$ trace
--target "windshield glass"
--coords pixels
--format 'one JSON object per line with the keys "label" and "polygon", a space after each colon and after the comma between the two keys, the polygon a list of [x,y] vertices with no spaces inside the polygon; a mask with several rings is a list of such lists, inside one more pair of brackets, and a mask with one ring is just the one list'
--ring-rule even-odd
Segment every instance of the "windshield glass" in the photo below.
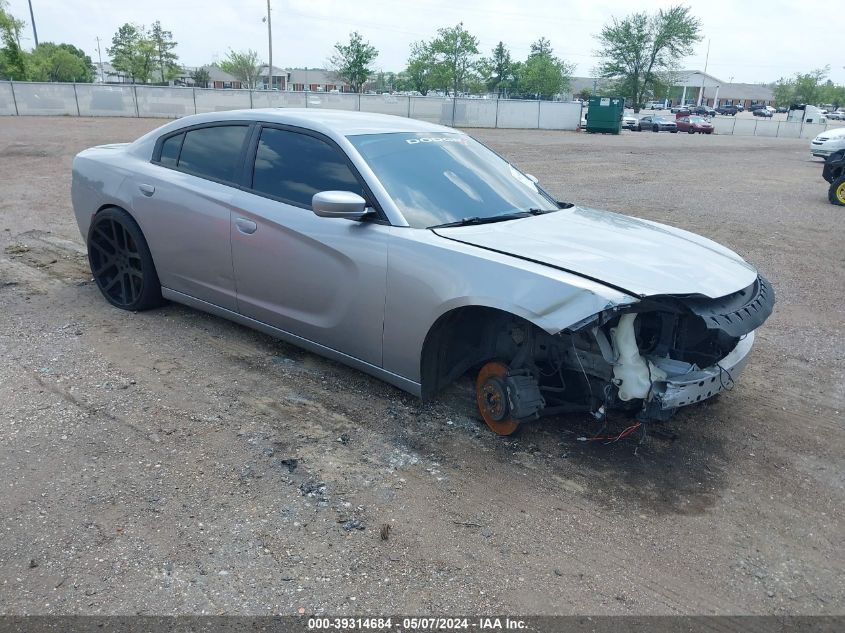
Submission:
{"label": "windshield glass", "polygon": [[349,139],[376,175],[409,224],[416,228],[424,228],[470,218],[489,218],[536,209],[542,210],[557,209],[555,203],[546,197],[531,180],[493,152],[463,133],[386,133],[350,136]]}

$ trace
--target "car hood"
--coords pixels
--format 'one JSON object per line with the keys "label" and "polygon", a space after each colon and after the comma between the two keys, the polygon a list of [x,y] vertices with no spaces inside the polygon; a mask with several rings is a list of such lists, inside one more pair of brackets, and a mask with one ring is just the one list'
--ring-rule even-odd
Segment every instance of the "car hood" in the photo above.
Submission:
{"label": "car hood", "polygon": [[834,128],[826,131],[819,134],[816,138],[824,137],[830,139],[842,139],[845,135],[845,128]]}
{"label": "car hood", "polygon": [[599,210],[574,207],[547,214],[491,224],[435,229],[435,233],[442,237],[561,269],[589,278],[640,297],[659,295],[701,295],[711,298],[721,297],[751,285],[757,277],[756,270],[734,252],[712,241],[692,233],[657,223]]}

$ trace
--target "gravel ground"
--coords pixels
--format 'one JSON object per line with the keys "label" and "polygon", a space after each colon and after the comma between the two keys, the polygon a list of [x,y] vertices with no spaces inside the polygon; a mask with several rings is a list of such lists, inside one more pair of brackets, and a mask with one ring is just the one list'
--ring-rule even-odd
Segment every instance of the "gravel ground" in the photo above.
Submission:
{"label": "gravel ground", "polygon": [[132,140],[162,120],[6,117],[0,122],[0,466],[5,474],[0,506],[0,609],[3,613],[150,614],[426,613],[615,614],[842,614],[845,610],[845,564],[841,542],[845,504],[843,334],[845,322],[842,210],[827,203],[826,186],[804,140],[635,133],[607,136],[541,131],[476,130],[470,132],[540,179],[561,199],[673,224],[711,237],[735,249],[766,273],[779,294],[775,313],[761,331],[751,363],[734,390],[704,405],[689,408],[643,440],[589,446],[575,439],[595,428],[583,415],[549,419],[510,438],[495,437],[478,421],[470,403],[470,383],[464,380],[429,406],[369,377],[220,319],[175,305],[137,315],[109,307],[93,285],[69,202],[69,172],[73,154],[90,145]]}

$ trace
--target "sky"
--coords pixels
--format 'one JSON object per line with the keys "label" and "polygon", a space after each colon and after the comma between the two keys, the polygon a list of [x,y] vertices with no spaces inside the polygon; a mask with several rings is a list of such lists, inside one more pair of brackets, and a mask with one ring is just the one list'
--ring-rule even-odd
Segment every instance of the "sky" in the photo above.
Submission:
{"label": "sky", "polygon": [[[324,67],[336,42],[347,40],[349,32],[357,30],[380,51],[375,65],[377,70],[398,71],[404,68],[411,41],[433,38],[438,28],[461,23],[479,39],[481,53],[487,56],[500,39],[508,45],[514,59],[525,59],[531,43],[543,35],[551,41],[556,55],[577,66],[575,76],[593,76],[597,61],[595,36],[610,19],[639,11],[652,12],[678,3],[660,0],[522,0],[272,0],[273,64],[279,67]],[[684,69],[704,70],[708,41],[711,48],[706,72],[724,81],[763,83],[830,65],[830,78],[836,83],[845,85],[845,59],[830,0],[710,0],[685,2],[702,22],[703,39],[696,47],[695,54],[680,63]],[[148,25],[157,19],[175,36],[180,63],[193,67],[223,59],[228,50],[256,49],[262,61],[267,62],[267,0],[31,0],[40,41],[67,42],[82,48],[97,62],[97,36],[105,62],[113,34],[125,22]],[[11,14],[28,22],[22,46],[29,49],[33,44],[28,0],[7,0]]]}

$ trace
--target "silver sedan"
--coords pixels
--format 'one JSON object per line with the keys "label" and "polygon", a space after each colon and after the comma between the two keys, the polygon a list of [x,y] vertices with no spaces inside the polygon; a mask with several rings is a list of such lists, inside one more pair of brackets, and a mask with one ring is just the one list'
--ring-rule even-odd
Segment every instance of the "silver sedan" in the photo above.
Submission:
{"label": "silver sedan", "polygon": [[497,433],[508,434],[543,415],[567,411],[587,411],[600,418],[615,409],[645,422],[668,418],[677,408],[702,401],[733,385],[748,360],[755,331],[770,315],[775,297],[767,281],[735,253],[705,238],[660,224],[556,201],[530,176],[461,131],[405,118],[337,111],[277,109],[202,114],[171,122],[131,143],[95,147],[79,153],[73,163],[72,199],[78,225],[87,243],[93,276],[107,301],[124,310],[146,310],[171,300],[230,319],[362,370],[426,399],[465,374],[473,378],[480,417]]}

